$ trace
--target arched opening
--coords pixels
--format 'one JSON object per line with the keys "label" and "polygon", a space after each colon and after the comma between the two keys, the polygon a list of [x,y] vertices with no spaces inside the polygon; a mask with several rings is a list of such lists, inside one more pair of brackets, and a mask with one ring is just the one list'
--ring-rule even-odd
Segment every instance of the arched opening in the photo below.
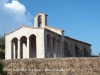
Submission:
{"label": "arched opening", "polygon": [[53,37],[53,57],[56,57],[56,48],[55,50],[56,46],[55,48],[56,44],[56,39],[57,38]]}
{"label": "arched opening", "polygon": [[20,51],[20,58],[27,58],[27,53],[26,55],[27,51],[27,38],[24,36],[22,36],[20,40],[20,46],[21,44]]}
{"label": "arched opening", "polygon": [[86,48],[84,48],[84,56],[87,57],[88,57],[88,52]]}
{"label": "arched opening", "polygon": [[58,42],[57,51],[57,57],[60,57],[61,55],[61,40],[59,38],[58,40],[57,44]]}
{"label": "arched opening", "polygon": [[78,57],[79,55],[79,49],[77,44],[75,44],[75,56]]}
{"label": "arched opening", "polygon": [[18,39],[17,38],[13,38],[12,40],[12,44],[11,47],[12,45],[11,50],[11,58],[13,59],[17,59],[18,55]]}
{"label": "arched opening", "polygon": [[36,56],[36,37],[33,33],[29,38],[30,45],[29,50],[29,58],[35,58]]}
{"label": "arched opening", "polygon": [[38,17],[38,27],[40,27],[41,29],[42,25],[42,19],[40,14]]}
{"label": "arched opening", "polygon": [[46,53],[47,51],[46,55],[48,59],[50,56],[50,50],[51,52],[50,48],[51,44],[50,46],[50,39],[51,37],[48,33],[47,38],[47,49]]}

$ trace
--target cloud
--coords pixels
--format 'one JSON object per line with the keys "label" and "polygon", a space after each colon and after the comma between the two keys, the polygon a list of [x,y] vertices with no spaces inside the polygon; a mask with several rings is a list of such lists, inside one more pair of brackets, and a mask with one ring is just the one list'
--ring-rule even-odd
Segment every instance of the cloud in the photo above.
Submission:
{"label": "cloud", "polygon": [[31,23],[32,20],[32,17],[30,13],[31,12],[28,12],[25,6],[17,0],[12,0],[10,3],[10,0],[0,0],[0,35],[4,35],[2,34],[7,33],[19,27],[24,24],[25,25],[32,25],[32,21]]}
{"label": "cloud", "polygon": [[7,0],[0,0],[0,8],[4,6],[3,5],[7,2],[9,1]]}
{"label": "cloud", "polygon": [[16,15],[18,13],[22,14],[21,15],[25,14],[26,10],[25,6],[17,1],[18,0],[12,0],[12,3],[7,3],[3,6],[6,7],[9,11],[10,12],[11,12],[15,14]]}
{"label": "cloud", "polygon": [[28,24],[31,24],[30,19],[32,18],[29,12],[27,14],[27,11],[24,5],[22,4],[17,0],[12,0],[11,4],[10,2],[9,4],[8,2],[4,4],[4,10],[10,15],[14,17],[16,21],[24,23],[24,22]]}

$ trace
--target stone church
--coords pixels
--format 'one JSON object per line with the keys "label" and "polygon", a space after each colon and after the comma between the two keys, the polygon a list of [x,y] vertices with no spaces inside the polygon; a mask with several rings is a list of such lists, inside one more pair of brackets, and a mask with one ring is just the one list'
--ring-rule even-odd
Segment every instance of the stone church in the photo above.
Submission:
{"label": "stone church", "polygon": [[5,59],[18,59],[35,58],[54,58],[71,57],[87,57],[91,56],[91,44],[74,39],[64,35],[64,30],[59,29],[57,28],[49,27],[47,24],[47,16],[49,16],[45,14],[40,12],[40,13],[37,14],[34,18],[34,27],[22,25],[22,26],[9,33],[5,35]]}

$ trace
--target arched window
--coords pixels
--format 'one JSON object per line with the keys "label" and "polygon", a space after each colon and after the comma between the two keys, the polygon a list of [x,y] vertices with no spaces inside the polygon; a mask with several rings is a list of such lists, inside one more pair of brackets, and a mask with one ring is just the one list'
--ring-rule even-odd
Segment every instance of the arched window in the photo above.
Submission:
{"label": "arched window", "polygon": [[71,57],[71,50],[70,49],[69,42],[65,40],[64,45],[64,56],[67,57]]}
{"label": "arched window", "polygon": [[84,47],[84,56],[87,57],[89,56],[87,49]]}

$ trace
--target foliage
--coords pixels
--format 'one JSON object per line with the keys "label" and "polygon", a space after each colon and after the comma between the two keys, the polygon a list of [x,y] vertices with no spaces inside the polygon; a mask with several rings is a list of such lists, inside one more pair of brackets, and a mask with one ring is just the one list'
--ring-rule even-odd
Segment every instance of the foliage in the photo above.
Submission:
{"label": "foliage", "polygon": [[5,58],[5,37],[4,36],[0,36],[0,58],[3,59]]}
{"label": "foliage", "polygon": [[0,75],[7,75],[7,73],[3,71],[3,66],[4,68],[2,61],[0,59]]}
{"label": "foliage", "polygon": [[100,58],[100,53],[98,55]]}
{"label": "foliage", "polygon": [[5,51],[4,50],[0,48],[0,52],[4,53]]}
{"label": "foliage", "polygon": [[5,40],[4,36],[0,36],[0,52],[4,52],[5,48]]}

